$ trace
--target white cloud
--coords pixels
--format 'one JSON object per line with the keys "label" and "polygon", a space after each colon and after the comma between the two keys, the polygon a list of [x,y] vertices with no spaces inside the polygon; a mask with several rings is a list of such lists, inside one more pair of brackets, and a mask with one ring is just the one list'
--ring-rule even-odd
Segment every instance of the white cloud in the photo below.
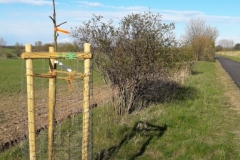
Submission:
{"label": "white cloud", "polygon": [[207,16],[206,18],[217,22],[224,23],[239,23],[240,21],[240,17],[235,17],[225,16],[221,16],[209,15],[211,16]]}
{"label": "white cloud", "polygon": [[82,2],[78,2],[81,6],[90,7],[98,7],[109,8],[121,10],[125,10],[138,11],[147,11],[148,9],[148,7],[142,6],[132,6],[128,7],[124,6],[117,6],[105,5],[101,3],[97,2],[83,1]]}
{"label": "white cloud", "polygon": [[73,42],[73,39],[69,37],[64,37],[66,38],[60,38],[58,39],[58,43],[69,43]]}
{"label": "white cloud", "polygon": [[106,8],[110,8],[122,10],[137,11],[147,11],[149,8],[142,6],[132,6],[128,7],[122,6],[105,6]]}
{"label": "white cloud", "polygon": [[209,15],[205,14],[204,12],[196,11],[186,11],[168,10],[156,10],[153,12],[157,12],[161,14],[162,15],[162,19],[166,21],[179,22],[186,22],[193,18],[202,18],[206,20],[207,22],[214,23],[228,23],[226,24],[233,23],[239,23],[240,21],[240,17],[223,16]]}
{"label": "white cloud", "polygon": [[52,1],[48,0],[0,0],[0,3],[22,3],[36,5],[52,5]]}
{"label": "white cloud", "polygon": [[235,43],[240,43],[240,35],[237,36],[233,38],[233,39]]}
{"label": "white cloud", "polygon": [[[176,22],[174,23],[180,22],[185,23],[189,21],[190,19],[195,18],[201,18],[206,19],[207,23],[239,23],[240,21],[240,17],[220,16],[211,15],[207,15],[203,12],[197,11],[184,11],[164,10],[149,10],[154,14],[158,13],[163,16],[162,17],[163,22],[164,21],[171,22]],[[112,10],[101,11],[95,10],[94,12],[85,10],[80,11],[74,10],[70,11],[62,10],[57,13],[62,15],[59,17],[65,17],[68,19],[82,20],[84,21],[89,19],[92,18],[93,13],[97,15],[101,15],[106,19],[111,19],[115,20],[120,19],[125,16],[132,13],[143,13],[144,11],[148,11],[148,9],[143,7],[130,7],[126,8],[122,7],[115,7],[120,9]]]}
{"label": "white cloud", "polygon": [[185,22],[192,18],[200,17],[204,17],[206,15],[202,12],[196,11],[185,11],[169,10],[163,10],[158,12],[162,15],[163,20],[170,21],[181,22]]}
{"label": "white cloud", "polygon": [[83,1],[78,3],[80,3],[80,4],[91,7],[100,7],[98,6],[104,7],[104,5],[98,2],[91,2],[87,1]]}
{"label": "white cloud", "polygon": [[[214,23],[239,23],[240,21],[240,17],[220,16],[212,15],[208,15],[203,12],[199,11],[195,11],[187,10],[189,11],[171,10],[161,10],[153,9],[143,6],[116,6],[106,5],[98,2],[82,1],[74,1],[81,5],[81,7],[98,7],[105,8],[105,11],[101,11],[95,10],[93,14],[105,16],[104,17],[104,18],[109,19],[117,19],[122,18],[122,17],[132,13],[141,13],[145,11],[149,11],[149,10],[153,13],[159,13],[162,15],[162,19],[163,21],[172,22],[176,22],[174,23],[180,22],[187,23],[190,19],[195,18],[201,18],[206,19],[207,22]],[[73,15],[81,15],[81,18],[80,16],[76,19],[80,19],[82,20],[87,18],[92,17],[93,11],[86,11],[82,11],[86,14],[82,15],[83,14],[71,14]],[[69,14],[73,12],[68,10]],[[107,10],[109,9],[115,9],[113,10]],[[75,12],[79,12],[77,11],[72,11]],[[89,15],[87,16],[83,16],[85,15]]]}

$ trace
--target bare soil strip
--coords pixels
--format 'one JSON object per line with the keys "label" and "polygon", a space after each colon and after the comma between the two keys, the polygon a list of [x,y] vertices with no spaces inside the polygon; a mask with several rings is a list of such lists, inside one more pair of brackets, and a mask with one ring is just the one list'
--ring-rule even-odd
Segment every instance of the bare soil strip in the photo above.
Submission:
{"label": "bare soil strip", "polygon": [[[0,151],[3,151],[16,144],[21,140],[28,138],[28,127],[26,97],[19,101],[19,97],[8,97],[0,94],[1,101],[0,106]],[[83,100],[82,99],[82,92],[76,92],[72,93],[66,92],[56,92],[62,95],[56,96],[62,98],[57,98],[56,102],[55,115],[55,122],[56,124],[68,118],[77,114],[81,113]],[[36,93],[35,109],[36,125],[36,132],[38,133],[47,128],[48,124],[48,109],[47,105],[48,105],[47,101],[48,95],[44,92],[45,93],[39,92],[41,93]],[[101,103],[107,100],[110,96],[110,92],[108,92],[107,86],[102,86],[100,87],[95,87],[93,93],[93,100],[91,100],[91,104],[93,105]],[[20,103],[24,103],[23,107],[20,107],[23,105]],[[47,97],[45,98],[39,98],[41,97]]]}

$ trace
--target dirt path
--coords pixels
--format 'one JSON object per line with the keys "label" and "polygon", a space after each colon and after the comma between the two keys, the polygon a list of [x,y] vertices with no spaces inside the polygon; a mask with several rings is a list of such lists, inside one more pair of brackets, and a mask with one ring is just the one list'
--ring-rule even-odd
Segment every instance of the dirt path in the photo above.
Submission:
{"label": "dirt path", "polygon": [[[0,110],[0,152],[18,143],[22,139],[26,139],[28,136],[27,103],[26,105],[27,100],[25,95],[21,95],[20,99],[17,94],[15,97],[8,97],[0,94],[1,99]],[[58,123],[69,117],[73,116],[77,114],[81,113],[82,109],[83,100],[82,99],[82,90],[75,90],[75,92],[70,92],[68,87],[65,87],[65,89],[57,90],[57,97],[61,97],[56,99],[55,118],[55,123]],[[47,90],[43,90],[35,93],[35,109],[36,129],[37,133],[47,128],[48,124],[48,94]],[[92,96],[91,104],[99,104],[106,101],[110,96],[110,92],[108,92],[107,86],[103,86],[99,87],[95,87],[93,91],[93,96]]]}

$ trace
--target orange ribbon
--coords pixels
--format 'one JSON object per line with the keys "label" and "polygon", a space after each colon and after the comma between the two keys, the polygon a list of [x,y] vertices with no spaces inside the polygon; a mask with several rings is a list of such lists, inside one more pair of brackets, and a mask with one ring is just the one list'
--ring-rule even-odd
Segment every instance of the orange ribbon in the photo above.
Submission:
{"label": "orange ribbon", "polygon": [[58,28],[54,28],[54,31],[62,32],[63,33],[68,34],[70,33],[66,30],[65,30]]}

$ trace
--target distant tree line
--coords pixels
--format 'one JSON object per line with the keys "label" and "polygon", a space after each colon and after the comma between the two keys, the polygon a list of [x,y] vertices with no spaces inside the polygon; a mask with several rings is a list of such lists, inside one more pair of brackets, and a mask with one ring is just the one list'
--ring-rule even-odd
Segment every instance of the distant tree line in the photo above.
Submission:
{"label": "distant tree line", "polygon": [[[21,55],[25,50],[25,49],[24,45],[18,42],[15,43],[15,45],[10,45],[8,46],[6,41],[5,39],[0,37],[0,58],[16,58],[21,56]],[[58,51],[61,52],[76,52],[80,50],[80,49],[76,43],[59,43],[58,46]],[[50,46],[52,46],[54,45],[50,43],[46,43],[44,44],[40,41],[36,41],[33,46],[32,52],[48,52]]]}
{"label": "distant tree line", "polygon": [[[58,46],[58,52],[75,52],[79,51],[79,48],[77,44],[75,43],[69,43],[65,42],[67,43],[58,43],[57,48]],[[33,51],[36,52],[48,52],[50,46],[53,46],[53,44],[49,43],[44,44],[40,41],[37,41],[33,47]]]}
{"label": "distant tree line", "polygon": [[223,39],[219,40],[217,44],[218,44],[216,47],[216,51],[229,51],[236,50],[240,50],[240,43],[238,43],[234,44],[234,41],[230,39]]}

